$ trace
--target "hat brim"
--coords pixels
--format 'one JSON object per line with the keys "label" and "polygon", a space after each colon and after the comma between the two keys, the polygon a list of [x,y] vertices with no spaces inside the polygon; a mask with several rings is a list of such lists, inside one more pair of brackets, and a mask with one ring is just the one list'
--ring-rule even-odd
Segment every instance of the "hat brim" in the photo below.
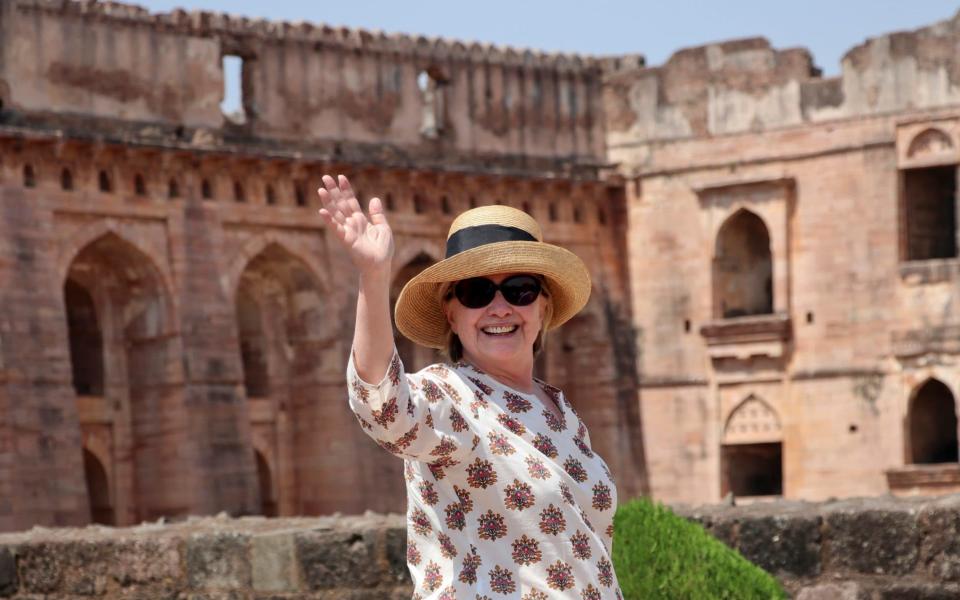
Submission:
{"label": "hat brim", "polygon": [[554,329],[571,318],[585,306],[589,299],[591,288],[590,275],[583,261],[573,253],[561,247],[541,242],[521,241],[508,241],[488,244],[467,250],[432,265],[411,279],[402,289],[395,306],[395,324],[402,334],[420,345],[440,349],[445,348],[448,325],[438,294],[440,285],[473,277],[512,272],[533,273],[545,277],[553,306],[553,317],[545,329]]}

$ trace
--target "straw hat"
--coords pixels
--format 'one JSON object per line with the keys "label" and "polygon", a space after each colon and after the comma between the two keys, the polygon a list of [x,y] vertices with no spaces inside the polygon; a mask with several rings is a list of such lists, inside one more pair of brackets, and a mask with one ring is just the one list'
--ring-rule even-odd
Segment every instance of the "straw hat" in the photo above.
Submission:
{"label": "straw hat", "polygon": [[439,294],[443,284],[473,277],[510,272],[539,274],[544,277],[553,307],[553,315],[546,329],[558,327],[579,312],[589,299],[591,284],[590,276],[583,261],[573,253],[558,246],[543,243],[541,229],[535,220],[524,212],[507,206],[493,205],[468,210],[457,217],[450,226],[447,239],[446,257],[415,276],[402,289],[395,306],[395,322],[401,333],[420,345],[441,349],[445,347],[448,324]]}

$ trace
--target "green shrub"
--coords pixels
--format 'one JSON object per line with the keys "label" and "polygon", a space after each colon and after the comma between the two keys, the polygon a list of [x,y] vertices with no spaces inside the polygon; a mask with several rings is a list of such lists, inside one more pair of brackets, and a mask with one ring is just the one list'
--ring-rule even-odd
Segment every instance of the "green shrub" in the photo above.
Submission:
{"label": "green shrub", "polygon": [[620,506],[615,516],[615,537],[613,547],[613,559],[617,575],[626,600],[653,599],[677,600],[696,599],[765,600],[786,598],[784,591],[773,577],[714,538],[700,526],[675,514],[668,508],[641,498]]}

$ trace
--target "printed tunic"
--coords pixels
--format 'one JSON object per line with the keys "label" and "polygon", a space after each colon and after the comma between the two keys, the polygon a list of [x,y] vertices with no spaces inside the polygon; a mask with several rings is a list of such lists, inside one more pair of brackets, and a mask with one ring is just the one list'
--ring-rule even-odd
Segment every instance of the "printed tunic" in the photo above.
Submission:
{"label": "printed tunic", "polygon": [[608,467],[591,448],[586,428],[560,390],[535,380],[559,408],[560,418],[547,410],[536,396],[511,389],[467,363],[433,365],[413,374],[406,374],[395,350],[386,377],[375,386],[359,379],[351,356],[347,372],[350,405],[363,428],[380,446],[405,460],[408,532],[407,561],[415,586],[414,599],[544,600],[551,598],[590,600],[621,598],[611,559],[616,490]]}

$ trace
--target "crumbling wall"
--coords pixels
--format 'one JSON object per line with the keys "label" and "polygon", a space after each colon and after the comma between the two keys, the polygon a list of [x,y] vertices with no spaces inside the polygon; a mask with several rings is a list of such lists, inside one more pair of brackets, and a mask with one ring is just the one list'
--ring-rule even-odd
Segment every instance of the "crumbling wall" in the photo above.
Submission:
{"label": "crumbling wall", "polygon": [[[135,6],[86,0],[17,0],[3,4],[0,96],[6,108],[21,112],[57,113],[175,127],[210,129],[240,140],[300,145],[335,139],[337,144],[384,143],[405,149],[414,156],[450,153],[575,158],[592,164],[602,160],[604,151],[603,118],[600,104],[601,62],[590,58],[299,23],[271,22],[204,12],[154,14]],[[220,105],[224,92],[223,56],[242,59],[242,115],[222,115]]]}
{"label": "crumbling wall", "polygon": [[728,41],[679,50],[662,66],[646,68],[609,67],[604,86],[604,111],[607,119],[608,143],[613,146],[650,141],[752,132],[826,121],[950,105],[960,103],[960,63],[955,54],[960,38],[960,14],[952,18],[915,31],[894,33],[873,38],[851,49],[842,59],[842,75],[823,79],[806,49],[775,49],[763,38]]}
{"label": "crumbling wall", "polygon": [[[170,524],[143,524],[134,528],[35,529],[28,532],[0,535],[0,597],[16,600],[86,598],[203,598],[208,600],[365,599],[407,599],[413,591],[407,570],[405,521],[400,515],[382,516],[370,513],[363,516],[281,519],[213,517]],[[935,500],[860,499],[814,504],[779,502],[734,507],[719,505],[677,509],[680,514],[704,526],[711,534],[778,578],[798,600],[915,598],[923,600],[954,598],[960,593],[960,494]]]}

